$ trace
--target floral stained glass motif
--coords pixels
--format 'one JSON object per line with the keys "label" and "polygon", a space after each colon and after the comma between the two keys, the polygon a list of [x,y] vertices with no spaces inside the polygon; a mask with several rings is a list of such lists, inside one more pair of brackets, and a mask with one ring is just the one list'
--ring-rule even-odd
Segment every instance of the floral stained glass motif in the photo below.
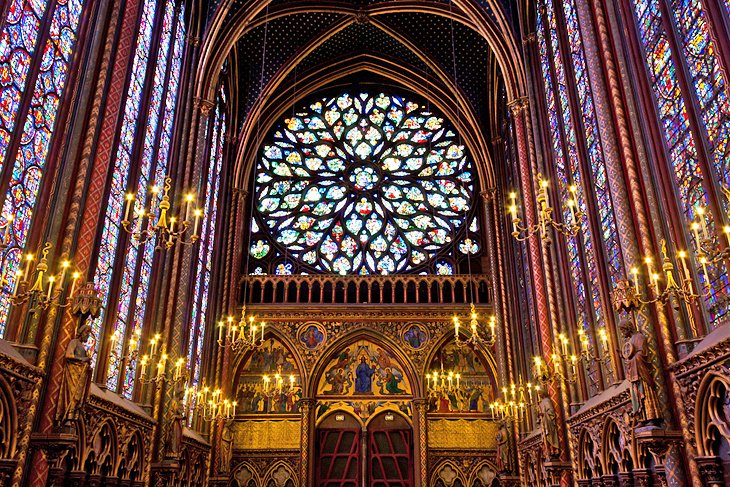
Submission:
{"label": "floral stained glass motif", "polygon": [[[131,75],[124,111],[124,117],[122,121],[120,141],[117,150],[108,201],[94,281],[94,286],[99,292],[105,307],[108,303],[115,259],[117,255],[125,193],[127,188],[137,124],[140,114],[140,106],[149,59],[149,55],[157,1],[147,0],[144,3]],[[92,335],[88,343],[89,349],[92,353],[92,364],[96,363],[97,351],[96,342],[101,333],[103,323],[106,313],[102,312],[99,317],[91,321]]]}
{"label": "floral stained glass motif", "polygon": [[279,124],[262,150],[255,181],[258,222],[281,251],[306,269],[343,274],[386,274],[419,270],[430,264],[438,253],[453,247],[452,239],[459,234],[473,205],[474,187],[471,161],[455,132],[444,119],[407,98],[381,93],[344,94],[318,99]]}
{"label": "floral stained glass motif", "polygon": [[188,360],[192,367],[192,379],[193,385],[197,385],[200,379],[203,344],[207,321],[209,294],[213,265],[212,261],[216,235],[216,224],[222,165],[224,156],[223,150],[226,133],[226,123],[221,104],[225,102],[225,92],[221,88],[221,101],[216,108],[210,154],[208,173],[206,183],[206,197],[201,234],[202,236],[197,259],[197,271],[192,314],[191,319],[191,329],[188,341]]}
{"label": "floral stained glass motif", "polygon": [[[15,213],[16,217],[9,236],[9,247],[0,273],[6,286],[0,296],[0,337],[4,333],[10,305],[9,296],[14,285],[20,261],[20,251],[25,247],[37,199],[54,129],[62,94],[65,86],[83,4],[82,0],[57,0],[50,22],[49,34],[43,45],[39,70],[34,85],[28,113],[24,122],[18,150],[13,164],[12,175],[2,209],[3,216]],[[38,35],[32,31],[38,28],[30,16],[27,30],[16,31],[12,35]],[[7,46],[0,44],[0,58],[6,55]],[[36,12],[40,12],[41,2],[33,4]],[[0,64],[0,78],[6,77]],[[0,103],[0,110],[4,110],[5,98]],[[7,23],[4,32],[12,26]],[[11,92],[3,91],[2,97]],[[10,11],[8,15],[13,15],[17,11]],[[22,69],[19,65],[12,69]],[[9,120],[2,120],[6,125]],[[18,38],[12,43],[17,44]]]}
{"label": "floral stained glass motif", "polygon": [[566,23],[571,52],[571,57],[576,84],[590,166],[592,173],[592,182],[600,220],[601,237],[606,251],[609,274],[613,285],[625,275],[623,271],[623,260],[618,235],[612,201],[608,184],[607,170],[599,138],[599,132],[595,109],[588,76],[588,70],[584,52],[575,4],[574,0],[566,0],[562,2]]}
{"label": "floral stained glass motif", "polygon": [[[679,85],[675,57],[663,26],[661,11],[657,0],[636,0],[634,6],[640,38],[643,44],[646,63],[664,136],[677,186],[682,210],[688,222],[694,221],[698,206],[708,206],[708,199],[702,183],[705,176],[699,160],[696,140],[690,129],[687,103]],[[726,312],[718,308],[717,287],[726,287],[727,271],[723,268],[718,270],[724,286],[714,286],[710,295],[705,298],[712,321],[716,322]],[[710,220],[710,231],[714,231],[714,222]]]}

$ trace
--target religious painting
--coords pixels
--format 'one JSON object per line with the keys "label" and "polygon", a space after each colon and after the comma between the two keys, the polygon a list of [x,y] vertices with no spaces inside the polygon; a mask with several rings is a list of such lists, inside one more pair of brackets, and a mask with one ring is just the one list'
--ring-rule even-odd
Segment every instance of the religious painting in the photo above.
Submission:
{"label": "religious painting", "polygon": [[302,390],[299,371],[290,350],[276,338],[271,338],[263,342],[262,346],[252,351],[241,366],[236,385],[236,399],[238,403],[237,414],[299,414],[299,402],[302,396]]}
{"label": "religious painting", "polygon": [[428,341],[428,333],[421,325],[414,323],[406,325],[402,338],[410,347],[416,350],[423,348]]}
{"label": "religious painting", "polygon": [[426,372],[426,382],[428,393],[428,412],[440,414],[489,413],[489,404],[493,402],[495,397],[494,391],[495,385],[493,377],[482,354],[470,346],[458,346],[453,342],[445,344],[437,353]]}
{"label": "religious painting", "polygon": [[299,342],[306,348],[310,350],[315,350],[321,346],[325,339],[326,333],[322,325],[318,323],[311,322],[305,324],[299,329],[298,336]]}
{"label": "religious painting", "polygon": [[378,397],[411,394],[411,388],[405,375],[403,368],[391,354],[380,346],[366,340],[361,340],[343,348],[328,364],[318,386],[318,394],[325,396],[369,396]]}

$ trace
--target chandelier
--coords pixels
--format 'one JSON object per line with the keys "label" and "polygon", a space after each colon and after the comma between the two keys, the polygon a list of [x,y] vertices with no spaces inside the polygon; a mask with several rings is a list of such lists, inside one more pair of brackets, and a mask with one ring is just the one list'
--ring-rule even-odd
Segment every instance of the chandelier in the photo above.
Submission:
{"label": "chandelier", "polygon": [[455,344],[459,347],[479,345],[489,347],[493,346],[496,341],[496,317],[491,315],[488,325],[488,332],[484,336],[479,333],[479,324],[474,302],[470,304],[470,333],[464,341],[460,337],[460,333],[461,323],[459,318],[456,314],[453,318],[455,337]]}
{"label": "chandelier", "polygon": [[217,342],[220,347],[225,349],[229,348],[236,353],[240,353],[252,349],[259,348],[263,345],[266,323],[262,321],[258,326],[253,315],[246,318],[246,305],[242,307],[240,320],[236,323],[233,317],[229,315],[225,321],[218,321],[218,338]]}

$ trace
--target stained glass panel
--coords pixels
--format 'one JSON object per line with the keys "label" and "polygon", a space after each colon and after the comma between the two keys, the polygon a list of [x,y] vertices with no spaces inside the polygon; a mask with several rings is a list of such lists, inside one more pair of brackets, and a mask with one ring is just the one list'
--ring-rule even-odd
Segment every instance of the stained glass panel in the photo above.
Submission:
{"label": "stained glass panel", "polygon": [[[461,243],[464,251],[479,252],[479,244],[466,242],[459,238],[465,219],[473,208],[474,186],[471,160],[455,132],[443,118],[427,110],[425,106],[403,97],[381,93],[343,93],[338,96],[319,98],[278,124],[262,149],[256,175],[255,197],[259,228],[266,232],[268,243],[282,255],[295,261],[303,270],[347,274],[386,274],[419,270],[434,265],[434,256],[452,250],[455,241]],[[254,250],[263,253],[264,245]]]}
{"label": "stained glass panel", "polygon": [[[19,265],[21,249],[25,247],[49,150],[61,98],[66,81],[83,4],[82,0],[58,0],[52,15],[50,31],[42,49],[40,68],[33,90],[28,114],[24,124],[19,146],[14,162],[12,176],[2,209],[2,215],[16,214],[15,222],[9,235],[9,250],[3,263],[0,275],[5,277],[3,292],[0,296],[0,337],[4,332],[10,305],[9,298],[15,283],[15,273]],[[28,20],[28,30],[16,31],[14,35],[24,35],[37,36],[37,26],[32,15],[22,16],[21,25],[26,26],[23,20]],[[34,12],[40,12],[43,2],[33,4]],[[0,57],[6,53],[6,46],[0,44]],[[18,58],[20,65],[14,68],[22,69],[22,60]],[[0,65],[0,76],[6,77]],[[11,55],[10,63],[17,59]],[[9,15],[18,14],[14,9]],[[13,27],[8,23],[5,30]],[[20,40],[14,38],[14,45]]]}

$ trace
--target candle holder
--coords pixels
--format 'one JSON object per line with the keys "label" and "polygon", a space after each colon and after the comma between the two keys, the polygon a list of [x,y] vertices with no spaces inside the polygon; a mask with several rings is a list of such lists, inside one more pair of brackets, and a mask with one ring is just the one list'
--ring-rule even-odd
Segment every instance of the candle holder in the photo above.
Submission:
{"label": "candle holder", "polygon": [[549,228],[563,235],[572,237],[576,236],[581,226],[580,222],[584,215],[578,204],[577,191],[577,186],[569,185],[570,196],[566,202],[570,217],[568,221],[563,223],[555,221],[552,216],[553,210],[549,202],[548,189],[549,183],[538,174],[537,204],[539,209],[538,214],[538,222],[531,226],[521,226],[522,220],[518,215],[517,208],[517,195],[514,191],[510,195],[509,211],[512,223],[512,236],[519,241],[525,241],[538,232],[541,238],[546,241],[550,240]]}
{"label": "candle holder", "polygon": [[489,332],[483,337],[479,332],[479,326],[478,317],[474,303],[471,303],[470,310],[470,328],[471,332],[465,341],[460,338],[460,329],[461,325],[458,315],[453,317],[455,336],[455,345],[461,348],[467,346],[474,346],[478,345],[486,347],[492,347],[496,342],[496,317],[491,315],[489,322]]}
{"label": "candle holder", "polygon": [[246,317],[246,306],[244,305],[241,311],[241,316],[238,323],[235,323],[234,317],[229,315],[225,321],[218,321],[218,345],[223,348],[229,348],[235,353],[240,353],[263,346],[266,323],[262,321],[257,325],[254,316]]}
{"label": "candle holder", "polygon": [[206,386],[204,381],[200,388],[195,385],[186,388],[183,397],[183,402],[185,406],[186,412],[197,413],[205,422],[216,422],[222,420],[232,419],[236,415],[237,401],[226,398],[219,387],[214,389]]}
{"label": "candle holder", "polygon": [[[144,204],[136,205],[134,193],[127,193],[125,197],[126,202],[124,216],[121,224],[123,229],[132,236],[132,238],[141,243],[145,243],[156,237],[156,251],[162,248],[169,249],[177,242],[186,245],[192,245],[200,239],[199,233],[202,214],[202,210],[196,207],[194,194],[190,193],[185,196],[181,205],[179,216],[169,216],[173,207],[170,201],[171,178],[167,177],[162,190],[163,194],[157,207],[158,215],[153,212],[155,202],[157,201],[160,190],[157,186],[151,188],[150,209],[145,209]],[[186,235],[192,226],[192,235],[186,240]]]}
{"label": "candle holder", "polygon": [[537,404],[541,385],[534,385],[529,382],[525,384],[520,377],[518,384],[513,383],[508,387],[502,387],[502,398],[498,398],[489,405],[491,416],[493,420],[506,421],[515,421],[520,423],[526,419],[528,412]]}
{"label": "candle holder", "polygon": [[[142,356],[138,364],[139,372],[137,379],[141,384],[161,383],[165,381],[174,384],[188,381],[190,368],[185,357],[175,357],[163,352],[160,353],[161,334],[156,334],[151,340],[150,338],[148,353]],[[132,353],[139,353],[135,351]]]}
{"label": "candle holder", "polygon": [[[31,306],[31,311],[44,310],[53,304],[59,307],[67,308],[73,305],[77,286],[81,273],[74,271],[70,271],[71,265],[69,260],[62,261],[57,272],[53,274],[49,273],[48,255],[52,247],[48,241],[41,251],[41,257],[36,263],[34,254],[27,253],[22,260],[25,264],[23,268],[19,268],[15,274],[14,288],[10,300],[14,307],[29,302]],[[71,277],[70,290],[64,303],[59,302],[61,296],[68,284],[66,278],[67,274]]]}

